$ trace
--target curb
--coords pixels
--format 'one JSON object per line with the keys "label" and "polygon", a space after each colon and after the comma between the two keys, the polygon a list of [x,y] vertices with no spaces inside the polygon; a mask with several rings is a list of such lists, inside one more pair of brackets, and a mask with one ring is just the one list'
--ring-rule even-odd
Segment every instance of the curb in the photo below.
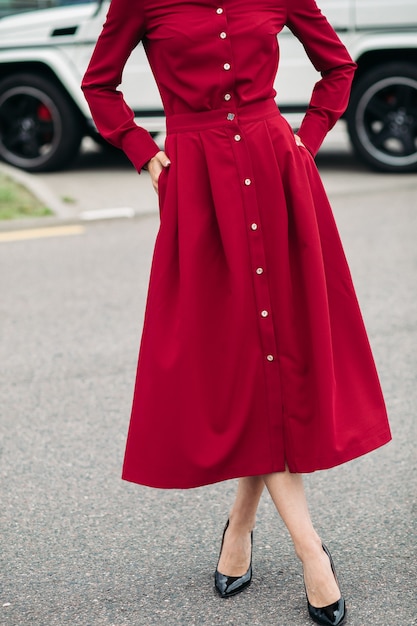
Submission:
{"label": "curb", "polygon": [[4,163],[0,163],[0,172],[12,179],[16,182],[21,184],[25,187],[54,213],[56,218],[66,219],[73,217],[71,210],[58,198],[55,195],[43,182],[37,179],[35,175],[29,173]]}
{"label": "curb", "polygon": [[44,182],[38,179],[34,175],[4,163],[0,161],[0,172],[25,187],[55,214],[51,216],[5,220],[0,220],[0,232],[49,227],[60,225],[84,224],[93,222],[126,219],[141,218],[155,214],[155,210],[147,210],[141,211],[126,207],[81,212],[77,214],[57,197]]}

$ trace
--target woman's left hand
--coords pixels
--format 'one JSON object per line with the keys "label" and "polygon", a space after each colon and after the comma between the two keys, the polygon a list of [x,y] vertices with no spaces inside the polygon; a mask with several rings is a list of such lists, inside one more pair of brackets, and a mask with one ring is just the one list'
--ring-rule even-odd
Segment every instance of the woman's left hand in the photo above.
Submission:
{"label": "woman's left hand", "polygon": [[297,146],[301,147],[306,148],[306,147],[303,143],[299,136],[296,134],[294,134],[295,141]]}

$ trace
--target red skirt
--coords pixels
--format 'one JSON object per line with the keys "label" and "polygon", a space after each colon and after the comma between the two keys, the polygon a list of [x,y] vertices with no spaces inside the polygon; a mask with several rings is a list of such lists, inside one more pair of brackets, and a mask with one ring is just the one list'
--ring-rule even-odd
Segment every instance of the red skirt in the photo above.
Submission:
{"label": "red skirt", "polygon": [[346,261],[329,203],[312,156],[305,148],[296,146],[291,129],[272,101],[243,108],[231,119],[223,110],[168,117],[166,149],[172,165],[163,171],[159,180],[161,221],[154,252],[123,475],[129,481],[160,488],[191,488],[232,478],[289,470],[304,473],[336,466],[366,453],[388,442],[391,436],[376,370]]}

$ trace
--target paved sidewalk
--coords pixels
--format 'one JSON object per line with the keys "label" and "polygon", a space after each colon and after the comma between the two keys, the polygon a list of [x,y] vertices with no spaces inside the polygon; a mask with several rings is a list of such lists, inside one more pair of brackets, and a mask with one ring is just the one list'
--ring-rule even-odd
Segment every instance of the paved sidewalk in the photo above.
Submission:
{"label": "paved sidewalk", "polygon": [[[118,157],[117,162],[122,165],[119,172],[113,168],[110,176],[106,177],[100,168],[92,173],[87,169],[74,172],[66,170],[61,172],[32,174],[10,166],[0,161],[0,171],[28,189],[49,208],[53,211],[54,215],[49,217],[8,220],[0,220],[0,231],[21,229],[98,220],[131,218],[158,212],[157,198],[146,172],[138,176],[123,158]],[[116,202],[106,202],[106,198],[111,198],[115,195],[114,186],[119,185]],[[105,186],[110,187],[107,194]],[[122,204],[125,196],[127,201]]]}

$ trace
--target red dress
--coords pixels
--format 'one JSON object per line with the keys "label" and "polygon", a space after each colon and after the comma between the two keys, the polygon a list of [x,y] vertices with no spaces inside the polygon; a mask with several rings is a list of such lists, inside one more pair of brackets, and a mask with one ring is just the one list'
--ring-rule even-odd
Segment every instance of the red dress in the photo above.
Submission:
{"label": "red dress", "polygon": [[[383,398],[348,268],[330,207],[313,159],[325,135],[345,109],[355,65],[313,0],[114,0],[82,85],[101,134],[125,151],[138,171],[159,149],[148,133],[133,123],[133,114],[117,89],[126,59],[135,45],[142,40],[161,93],[167,119],[166,151],[172,163],[159,179],[161,222],[155,247],[123,475],[126,480],[161,488],[190,488],[231,478],[282,471],[309,472],[334,466],[364,454],[390,441],[390,434]],[[273,86],[279,55],[276,35],[286,24],[302,42],[314,66],[322,73],[299,133],[307,149],[296,146],[292,131],[275,106]]]}

